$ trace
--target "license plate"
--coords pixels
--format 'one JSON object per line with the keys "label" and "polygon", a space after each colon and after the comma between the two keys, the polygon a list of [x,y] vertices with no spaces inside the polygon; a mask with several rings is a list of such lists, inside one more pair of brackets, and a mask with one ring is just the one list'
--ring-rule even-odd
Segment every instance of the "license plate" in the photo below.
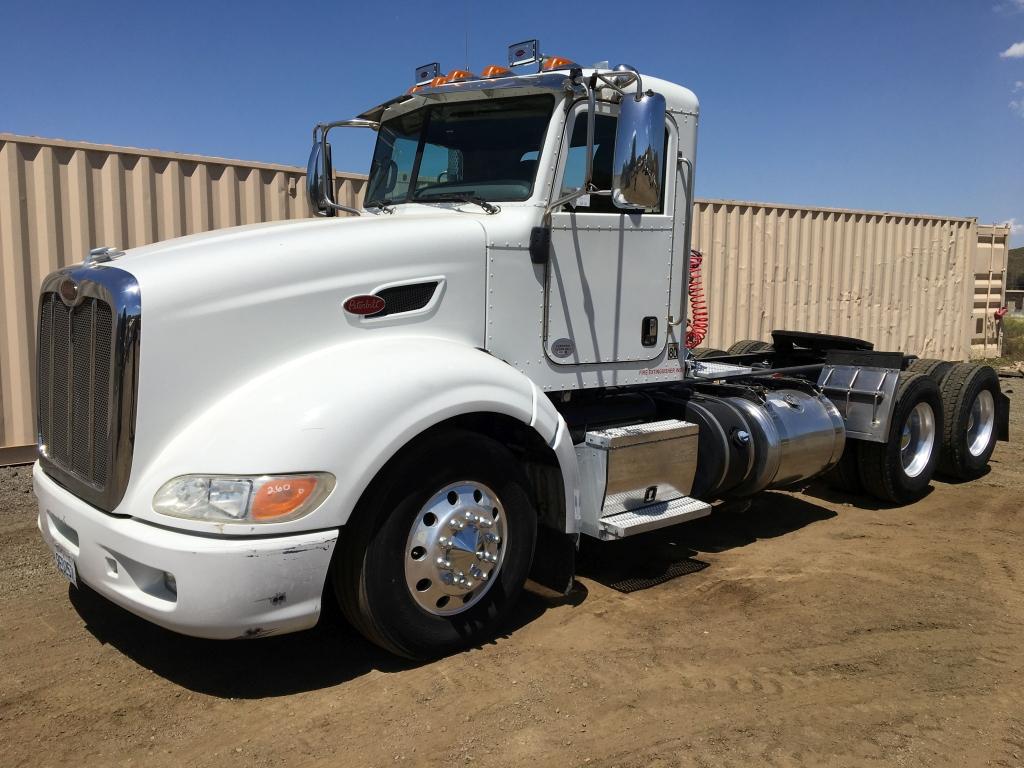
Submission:
{"label": "license plate", "polygon": [[56,546],[54,553],[55,563],[58,570],[71,584],[77,587],[77,575],[75,562],[72,556],[60,546]]}

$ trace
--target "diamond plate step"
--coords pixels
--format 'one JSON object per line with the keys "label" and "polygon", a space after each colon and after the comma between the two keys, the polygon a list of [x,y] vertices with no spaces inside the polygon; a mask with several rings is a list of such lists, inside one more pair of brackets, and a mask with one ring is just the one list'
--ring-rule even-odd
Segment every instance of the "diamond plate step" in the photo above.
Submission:
{"label": "diamond plate step", "polygon": [[655,504],[601,518],[599,522],[605,538],[621,538],[677,524],[709,515],[711,511],[711,505],[699,500],[688,497],[684,497]]}

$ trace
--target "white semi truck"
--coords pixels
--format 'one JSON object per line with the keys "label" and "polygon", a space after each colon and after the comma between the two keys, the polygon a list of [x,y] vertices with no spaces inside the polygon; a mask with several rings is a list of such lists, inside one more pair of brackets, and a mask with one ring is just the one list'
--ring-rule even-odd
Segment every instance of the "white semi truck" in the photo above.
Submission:
{"label": "white semi truck", "polygon": [[[876,351],[864,341],[812,333],[776,331],[772,343],[740,340],[729,352],[692,352],[705,317],[690,310],[690,234],[699,102],[687,88],[620,66],[579,67],[528,42],[510,47],[508,66],[490,66],[479,74],[422,67],[411,90],[350,120],[316,126],[307,182],[319,219],[238,227],[132,249],[97,248],[82,264],[50,274],[41,287],[38,357],[38,524],[61,572],[136,614],[179,633],[212,638],[256,637],[314,626],[326,600],[337,600],[346,618],[373,642],[405,657],[429,657],[480,642],[497,630],[528,578],[564,593],[571,587],[579,538],[616,539],[700,518],[722,503],[829,473],[836,485],[899,505],[923,494],[936,470],[964,479],[984,472],[996,439],[1007,439],[1008,406],[992,368]],[[334,201],[328,134],[336,127],[364,127],[378,134],[363,205],[352,209]]]}

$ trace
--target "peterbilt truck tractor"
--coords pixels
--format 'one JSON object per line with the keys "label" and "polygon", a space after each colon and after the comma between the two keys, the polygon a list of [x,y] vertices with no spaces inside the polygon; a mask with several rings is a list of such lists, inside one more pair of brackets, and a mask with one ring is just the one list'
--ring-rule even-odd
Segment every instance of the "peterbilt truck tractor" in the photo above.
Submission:
{"label": "peterbilt truck tractor", "polygon": [[[615,540],[700,518],[725,504],[825,475],[833,485],[898,507],[923,495],[935,473],[966,480],[983,474],[996,441],[1008,439],[1008,402],[991,367],[875,350],[867,341],[801,330],[774,330],[771,341],[739,340],[730,350],[696,350],[709,320],[697,278],[701,255],[690,250],[699,103],[691,90],[624,65],[582,67],[527,42],[511,46],[506,65],[443,73],[435,63],[418,69],[412,88],[353,119],[316,125],[307,176],[309,198],[319,217],[221,230],[122,251],[113,246],[93,249],[81,264],[48,275],[41,286],[38,355],[38,461],[33,469],[39,526],[61,572],[142,618],[180,633],[210,638],[251,638],[311,628],[330,600],[367,639],[403,657],[428,658],[478,644],[497,633],[528,579],[561,593],[569,592],[580,539]],[[373,131],[377,135],[363,202],[357,207],[336,202],[330,140],[341,127]]]}

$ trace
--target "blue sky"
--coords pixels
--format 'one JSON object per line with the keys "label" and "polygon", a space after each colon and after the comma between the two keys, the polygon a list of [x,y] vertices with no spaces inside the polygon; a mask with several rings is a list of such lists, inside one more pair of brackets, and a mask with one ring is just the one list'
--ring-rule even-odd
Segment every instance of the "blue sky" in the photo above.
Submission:
{"label": "blue sky", "polygon": [[[1024,244],[1024,0],[906,0],[616,3],[488,2],[289,3],[285,2],[23,2],[6,0],[0,33],[0,131],[303,165],[315,121],[348,117],[409,87],[414,66],[439,59],[445,69],[468,64],[477,72],[488,63],[503,63],[507,44],[536,36],[545,50],[586,64],[605,59],[688,85],[702,101],[696,193],[708,197],[971,216],[986,222],[1016,220],[1015,246]],[[351,131],[333,142],[336,167],[365,172],[371,147],[370,132]]]}

